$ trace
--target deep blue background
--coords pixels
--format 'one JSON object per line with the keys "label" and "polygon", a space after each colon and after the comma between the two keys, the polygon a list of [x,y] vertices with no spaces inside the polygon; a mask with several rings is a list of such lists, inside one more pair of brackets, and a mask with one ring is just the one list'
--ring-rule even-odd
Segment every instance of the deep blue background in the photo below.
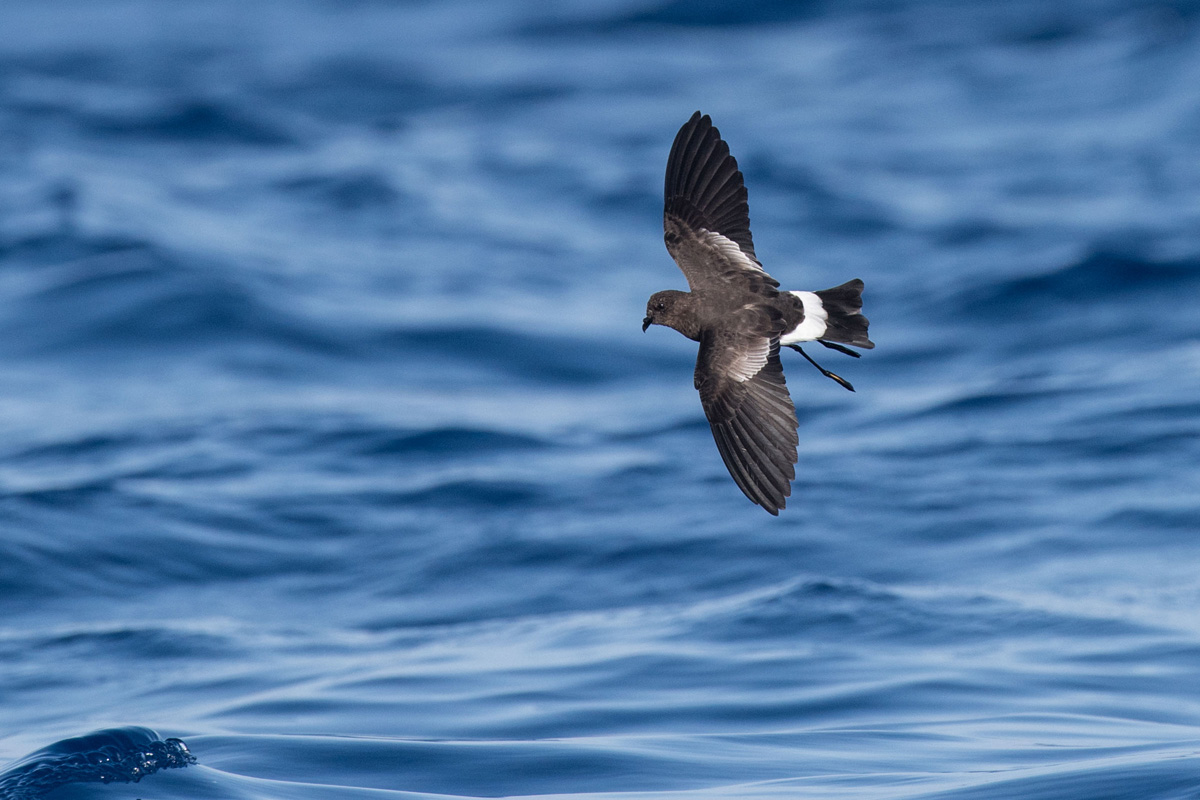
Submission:
{"label": "deep blue background", "polygon": [[[640,0],[377,2],[4,0],[0,45],[0,764],[99,727],[142,725],[186,740],[200,764],[130,785],[75,784],[49,798],[315,800],[440,795],[888,798],[1200,797],[1200,8],[1194,2],[679,2]],[[855,363],[824,350],[823,362],[857,384],[854,396],[783,354],[800,419],[800,465],[791,506],[776,520],[744,500],[722,467],[690,381],[696,346],[668,329],[639,330],[646,296],[684,283],[660,241],[662,171],[673,134],[697,107],[712,115],[746,172],[758,256],[786,288],[817,289],[861,276],[877,349]]]}

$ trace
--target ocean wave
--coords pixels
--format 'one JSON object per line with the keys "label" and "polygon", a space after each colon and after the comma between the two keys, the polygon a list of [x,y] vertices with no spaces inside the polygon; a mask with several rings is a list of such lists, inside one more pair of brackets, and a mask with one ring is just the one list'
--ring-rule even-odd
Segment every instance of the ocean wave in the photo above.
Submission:
{"label": "ocean wave", "polygon": [[363,501],[383,506],[398,505],[409,507],[431,506],[457,510],[502,509],[535,509],[549,497],[546,488],[537,484],[522,481],[465,479],[441,481],[434,485],[406,490],[400,489],[392,491],[368,490],[355,495]]}
{"label": "ocean wave", "polygon": [[1126,636],[1148,630],[1127,620],[1107,617],[1083,606],[1073,609],[1065,604],[1055,608],[1045,607],[1035,597],[1022,602],[1012,597],[965,590],[954,586],[894,589],[860,580],[813,577],[704,603],[686,611],[687,617],[701,613],[707,634],[723,640],[765,642],[776,638],[787,640],[801,629],[809,642],[846,640],[905,643],[905,647],[953,643],[963,647],[974,641],[984,644],[996,635],[998,624],[1008,637],[1035,639],[1049,634],[1063,638],[1067,633],[1082,640],[1096,640],[1108,636]]}
{"label": "ocean wave", "polygon": [[306,173],[294,175],[278,180],[274,185],[283,193],[307,200],[315,205],[340,212],[352,212],[368,210],[394,211],[405,196],[386,177],[376,173],[360,170],[344,170]]}
{"label": "ocean wave", "polygon": [[[255,289],[232,268],[212,263],[146,241],[108,238],[91,239],[70,233],[10,247],[14,261],[30,263],[28,283],[35,287],[14,303],[2,326],[7,329],[4,347],[21,355],[54,356],[137,348],[145,351],[191,349],[257,341],[325,352],[342,350],[339,342],[316,334],[313,327],[263,299],[264,289]],[[59,262],[53,254],[74,253],[71,259]]]}
{"label": "ocean wave", "polygon": [[302,111],[317,118],[340,122],[365,123],[383,128],[401,126],[409,115],[434,107],[466,101],[461,87],[435,85],[426,77],[387,57],[369,58],[352,54],[325,56],[304,66],[302,73],[286,80],[275,80],[264,89],[271,101],[289,109]]}
{"label": "ocean wave", "polygon": [[362,455],[445,454],[467,454],[475,456],[490,452],[506,452],[516,450],[535,450],[554,446],[549,442],[532,436],[473,428],[451,427],[395,434],[389,433],[382,437],[375,436],[358,449]]}
{"label": "ocean wave", "polygon": [[405,328],[372,336],[372,346],[383,352],[392,352],[400,359],[425,361],[431,364],[443,362],[471,364],[484,373],[499,373],[521,381],[551,382],[565,385],[606,383],[649,371],[662,354],[654,355],[648,348],[628,346],[594,337],[569,333],[545,334],[500,327],[471,325],[453,326],[431,325],[413,329]]}
{"label": "ocean wave", "polygon": [[221,632],[208,630],[188,624],[158,624],[152,621],[135,620],[128,622],[81,623],[48,630],[28,631],[4,631],[0,638],[0,652],[7,658],[28,662],[35,658],[59,659],[80,662],[121,654],[133,661],[143,660],[146,665],[174,660],[235,658],[243,654],[242,643]]}
{"label": "ocean wave", "polygon": [[606,33],[639,26],[656,25],[686,28],[715,28],[792,23],[816,16],[817,10],[811,3],[785,3],[778,0],[754,0],[739,3],[717,2],[688,2],[684,0],[668,0],[668,2],[624,4],[612,12],[602,5],[588,13],[577,8],[559,12],[559,19],[527,23],[524,27],[528,33],[542,36],[554,34]]}
{"label": "ocean wave", "polygon": [[237,145],[276,146],[291,144],[295,141],[281,126],[275,125],[248,109],[213,100],[185,99],[181,98],[162,102],[158,105],[136,110],[125,109],[119,114],[103,114],[92,112],[79,115],[78,120],[85,132],[106,141],[123,138],[133,138],[155,143],[188,142],[217,146]]}
{"label": "ocean wave", "polygon": [[1007,768],[987,779],[953,789],[906,795],[911,800],[1006,800],[1017,797],[1027,800],[1068,800],[1087,797],[1096,800],[1124,800],[1129,797],[1144,800],[1184,800],[1195,796],[1195,787],[1200,784],[1200,759],[1195,756],[1198,745],[1195,741],[1183,740],[1173,747],[1140,748],[1129,753],[1114,753],[1107,749],[1098,749],[1090,760],[1085,753],[1059,763],[1024,769]]}
{"label": "ocean wave", "polygon": [[0,772],[0,796],[8,800],[34,800],[57,788],[68,784],[94,782],[104,783],[123,782],[138,782],[160,770],[183,768],[195,763],[196,759],[180,739],[160,740],[157,733],[147,728],[127,727],[102,730],[85,736],[62,740],[32,753]]}
{"label": "ocean wave", "polygon": [[[572,384],[602,383],[645,372],[665,362],[662,353],[648,345],[564,331],[550,333],[472,320],[457,324],[441,319],[422,325],[397,325],[392,322],[310,316],[304,311],[303,290],[249,268],[179,251],[144,239],[86,235],[68,231],[7,242],[0,254],[18,280],[11,280],[8,309],[0,318],[0,351],[18,357],[61,358],[102,355],[116,365],[149,355],[174,358],[183,354],[241,358],[242,368],[280,372],[308,366],[290,357],[324,359],[328,364],[390,361],[398,371],[419,364],[437,374],[457,366],[470,368],[479,379],[498,375],[515,380]],[[278,354],[273,358],[261,357],[262,347]],[[297,292],[296,302],[288,302],[292,290]]]}
{"label": "ocean wave", "polygon": [[[1161,294],[1165,297],[1177,292],[1194,290],[1200,283],[1200,258],[1157,260],[1100,250],[1051,272],[1017,277],[967,291],[960,299],[959,312],[994,320],[1016,317],[1025,320],[1034,315],[1050,312],[1078,320],[1081,310],[1096,306],[1125,306],[1148,301],[1147,295]],[[1152,324],[1155,320],[1109,318],[1104,321],[1113,334],[1128,335],[1130,327],[1139,323]],[[1101,326],[1089,326],[1089,333]]]}

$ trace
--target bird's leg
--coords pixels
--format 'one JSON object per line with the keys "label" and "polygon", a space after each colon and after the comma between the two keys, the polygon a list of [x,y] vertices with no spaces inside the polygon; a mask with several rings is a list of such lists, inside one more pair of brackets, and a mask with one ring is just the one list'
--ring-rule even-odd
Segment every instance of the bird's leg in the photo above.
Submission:
{"label": "bird's leg", "polygon": [[855,390],[851,384],[843,378],[825,369],[818,364],[798,345],[794,344],[787,345],[798,352],[824,375],[833,380],[848,390],[854,392]]}
{"label": "bird's leg", "polygon": [[825,347],[835,350],[855,358],[860,358],[861,354],[839,344],[820,339],[816,340]]}

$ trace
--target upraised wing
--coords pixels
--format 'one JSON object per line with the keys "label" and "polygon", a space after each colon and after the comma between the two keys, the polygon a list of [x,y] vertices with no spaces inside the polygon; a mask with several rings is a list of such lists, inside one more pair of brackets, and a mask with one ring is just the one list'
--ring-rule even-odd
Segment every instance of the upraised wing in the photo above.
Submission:
{"label": "upraised wing", "polygon": [[684,273],[693,291],[724,282],[738,282],[756,291],[769,293],[780,285],[764,271],[755,254],[749,223],[747,192],[737,163],[709,117],[697,111],[678,133],[672,146],[665,175],[664,237],[668,251]]}

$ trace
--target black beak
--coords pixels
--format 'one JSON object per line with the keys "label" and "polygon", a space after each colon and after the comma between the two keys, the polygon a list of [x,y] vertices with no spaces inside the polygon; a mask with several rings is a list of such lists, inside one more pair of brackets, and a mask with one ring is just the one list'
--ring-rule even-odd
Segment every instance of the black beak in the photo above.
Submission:
{"label": "black beak", "polygon": [[648,316],[643,319],[642,329],[644,333],[648,328],[652,322],[651,317]]}

